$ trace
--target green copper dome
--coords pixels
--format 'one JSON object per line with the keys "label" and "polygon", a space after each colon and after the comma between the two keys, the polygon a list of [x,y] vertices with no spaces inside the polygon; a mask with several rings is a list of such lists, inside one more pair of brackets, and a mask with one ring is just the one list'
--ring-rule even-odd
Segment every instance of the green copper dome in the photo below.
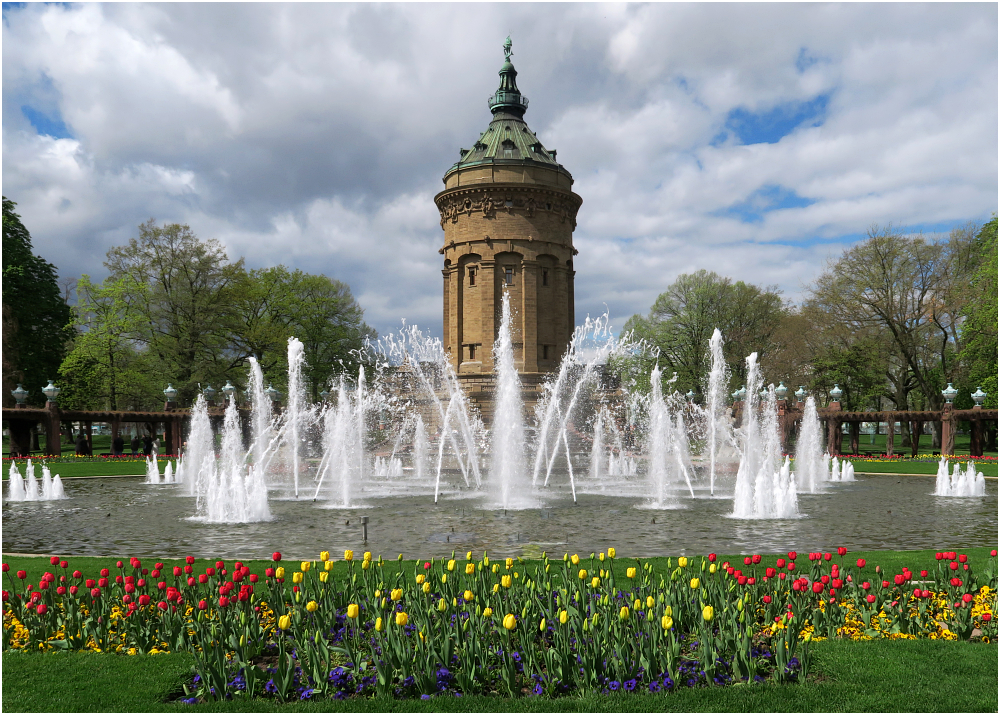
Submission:
{"label": "green copper dome", "polygon": [[500,85],[488,101],[493,117],[487,130],[481,134],[471,149],[460,149],[460,160],[446,172],[446,177],[454,171],[479,164],[495,164],[510,163],[547,165],[569,174],[556,160],[556,150],[547,150],[523,120],[529,100],[521,94],[516,84],[517,72],[510,60],[510,37],[504,44],[505,61],[499,72]]}

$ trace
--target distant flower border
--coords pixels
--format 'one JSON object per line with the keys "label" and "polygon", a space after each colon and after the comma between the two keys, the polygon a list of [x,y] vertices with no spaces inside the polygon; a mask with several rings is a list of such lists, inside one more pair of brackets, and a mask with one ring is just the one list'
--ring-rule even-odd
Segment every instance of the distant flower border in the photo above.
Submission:
{"label": "distant flower border", "polygon": [[[97,463],[104,462],[127,463],[145,463],[147,458],[143,455],[122,455],[118,456],[108,455],[87,456],[79,455],[65,455],[58,457],[48,457],[43,455],[28,457],[17,457],[3,456],[3,463],[8,464],[12,462],[25,462],[29,459],[39,462],[44,462],[48,464],[69,463]],[[157,454],[157,461],[175,460],[179,456],[172,454]]]}

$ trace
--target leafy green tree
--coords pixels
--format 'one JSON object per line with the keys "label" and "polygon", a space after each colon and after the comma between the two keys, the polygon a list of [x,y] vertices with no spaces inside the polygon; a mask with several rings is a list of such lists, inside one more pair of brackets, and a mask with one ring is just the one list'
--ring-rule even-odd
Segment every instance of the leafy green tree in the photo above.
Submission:
{"label": "leafy green tree", "polygon": [[700,389],[710,369],[709,341],[715,328],[721,329],[724,337],[724,354],[734,382],[745,380],[745,357],[755,351],[764,364],[775,346],[773,339],[787,310],[776,287],[760,287],[701,270],[692,274],[681,274],[655,301],[648,316],[635,315],[626,322],[623,330],[632,330],[660,350],[659,362],[665,377],[670,378],[672,370],[678,373],[678,387]]}
{"label": "leafy green tree", "polygon": [[28,402],[42,405],[45,399],[41,389],[49,379],[55,379],[66,350],[66,344],[72,333],[70,328],[71,312],[60,291],[55,266],[33,253],[30,234],[15,211],[16,203],[3,196],[2,296],[3,374],[4,404],[11,404],[10,390],[20,381],[29,392]]}
{"label": "leafy green tree", "polygon": [[989,395],[984,405],[991,407],[997,407],[998,379],[998,221],[995,213],[992,220],[983,226],[976,236],[976,246],[979,262],[970,284],[977,298],[968,302],[963,313],[965,319],[962,329],[963,345],[960,352],[960,358],[967,371],[966,388],[960,396],[964,400],[970,400],[965,393],[979,386]]}
{"label": "leafy green tree", "polygon": [[128,279],[123,285],[130,292],[125,298],[136,315],[138,323],[134,339],[137,345],[148,351],[150,366],[160,383],[172,382],[183,404],[194,400],[199,383],[223,381],[243,359],[232,350],[228,339],[234,316],[230,288],[243,270],[243,259],[231,264],[222,245],[214,239],[200,240],[187,225],[171,224],[159,226],[151,219],[139,227],[139,237],[131,239],[128,245],[110,249],[105,262],[113,282]]}
{"label": "leafy green tree", "polygon": [[150,409],[162,402],[155,366],[150,364],[148,352],[137,349],[134,336],[141,335],[143,330],[142,313],[135,308],[135,303],[143,301],[146,286],[137,284],[128,275],[115,280],[110,278],[102,284],[95,284],[84,274],[77,285],[78,301],[74,311],[79,332],[60,369],[65,387],[59,401],[67,407],[78,409]]}

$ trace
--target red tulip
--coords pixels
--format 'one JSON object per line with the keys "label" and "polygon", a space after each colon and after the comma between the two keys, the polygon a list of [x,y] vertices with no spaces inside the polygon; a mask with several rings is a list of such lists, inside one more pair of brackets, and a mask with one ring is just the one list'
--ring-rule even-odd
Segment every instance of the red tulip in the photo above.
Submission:
{"label": "red tulip", "polygon": [[78,591],[78,587],[75,585],[71,585],[69,589],[70,596],[71,595],[76,595]]}
{"label": "red tulip", "polygon": [[830,577],[829,576],[824,574],[820,578],[820,580],[824,585],[830,582]]}
{"label": "red tulip", "polygon": [[160,577],[160,570],[158,569],[154,569],[151,575],[154,579]]}
{"label": "red tulip", "polygon": [[76,570],[72,573],[72,577],[78,579],[82,578],[82,574],[83,573],[78,570]]}
{"label": "red tulip", "polygon": [[756,577],[749,577],[746,582],[750,585],[755,585],[756,581]]}
{"label": "red tulip", "polygon": [[184,573],[189,575],[193,573],[193,567],[190,565],[185,565],[183,569]]}
{"label": "red tulip", "polygon": [[765,575],[769,578],[773,578],[776,574],[777,573],[775,569],[771,567],[767,567],[765,570]]}
{"label": "red tulip", "polygon": [[756,565],[760,563],[762,559],[761,555],[757,554],[756,554],[752,556],[752,563]]}
{"label": "red tulip", "polygon": [[882,586],[883,588],[887,588],[890,586],[890,582],[886,580],[883,580],[882,582]]}
{"label": "red tulip", "polygon": [[968,558],[966,554],[962,554],[958,556],[958,561],[963,564],[967,562]]}
{"label": "red tulip", "polygon": [[927,590],[922,590],[921,593],[921,597],[926,599],[930,597],[930,592]]}
{"label": "red tulip", "polygon": [[91,591],[91,596],[94,598],[98,598],[101,594],[101,590],[98,588],[92,588]]}
{"label": "red tulip", "polygon": [[957,556],[956,552],[949,552],[948,554],[948,558],[952,560],[956,559],[958,557]]}
{"label": "red tulip", "polygon": [[281,553],[276,551],[272,555],[272,560],[277,562],[282,560],[281,559],[282,557]]}
{"label": "red tulip", "polygon": [[992,620],[992,614],[988,612],[984,612],[981,617],[984,622],[988,622],[988,621]]}
{"label": "red tulip", "polygon": [[431,565],[430,562],[425,562],[424,564],[424,568],[425,570],[430,569]]}
{"label": "red tulip", "polygon": [[165,589],[167,585],[166,582],[161,581],[157,583],[157,588],[161,591]]}
{"label": "red tulip", "polygon": [[215,575],[215,569],[209,566],[206,570],[206,574],[210,576]]}
{"label": "red tulip", "polygon": [[954,571],[958,570],[959,566],[958,562],[953,561],[949,563],[949,568]]}
{"label": "red tulip", "polygon": [[138,587],[144,587],[146,584],[146,580],[142,578],[139,578],[137,582]]}
{"label": "red tulip", "polygon": [[715,553],[711,553],[707,556],[709,561],[714,563],[717,559],[717,555]]}
{"label": "red tulip", "polygon": [[98,580],[98,586],[102,588],[107,588],[110,581],[106,578],[102,578]]}
{"label": "red tulip", "polygon": [[795,560],[797,556],[797,552],[793,551],[789,551],[787,554],[788,558],[791,562]]}
{"label": "red tulip", "polygon": [[786,573],[783,571],[778,573],[778,578],[781,580],[785,580],[786,576]]}
{"label": "red tulip", "polygon": [[52,556],[51,558],[50,556],[50,564],[54,566],[58,564],[60,559],[56,556]]}
{"label": "red tulip", "polygon": [[144,568],[142,570],[141,568],[141,573],[143,576],[148,575],[149,571],[148,569]]}
{"label": "red tulip", "polygon": [[832,554],[828,552],[824,554],[823,557],[826,561],[830,561],[832,557]]}
{"label": "red tulip", "polygon": [[967,593],[962,596],[962,601],[965,603],[970,603],[973,599],[973,598],[972,594],[968,593]]}
{"label": "red tulip", "polygon": [[2,572],[7,573],[5,572],[9,572],[10,568],[9,564],[3,562],[2,567]]}
{"label": "red tulip", "polygon": [[119,560],[119,561],[116,562],[116,567],[120,569],[123,568],[123,562]]}
{"label": "red tulip", "polygon": [[60,568],[64,569],[68,568],[68,561],[64,560],[61,560],[59,564]]}
{"label": "red tulip", "polygon": [[871,604],[875,602],[876,598],[874,594],[868,594],[866,598],[867,603]]}
{"label": "red tulip", "polygon": [[46,614],[47,610],[47,605],[43,603],[44,604],[39,604],[36,608],[36,613],[41,616]]}
{"label": "red tulip", "polygon": [[832,584],[833,588],[838,589],[844,588],[843,587],[843,580],[838,578],[839,579],[833,579]]}
{"label": "red tulip", "polygon": [[138,601],[140,606],[145,606],[149,604],[151,600],[150,596],[146,594],[139,595]]}
{"label": "red tulip", "polygon": [[954,577],[950,580],[950,584],[954,587],[958,587],[962,585],[962,581],[959,577]]}
{"label": "red tulip", "polygon": [[56,590],[57,594],[61,596],[66,594],[66,587],[62,586],[58,586]]}
{"label": "red tulip", "polygon": [[292,588],[293,592],[297,592],[300,590],[298,585],[294,585]]}
{"label": "red tulip", "polygon": [[208,577],[206,574],[199,574],[198,578],[198,582],[201,584],[207,583]]}
{"label": "red tulip", "polygon": [[814,582],[812,588],[814,593],[819,594],[824,590],[824,585],[820,582]]}
{"label": "red tulip", "polygon": [[185,558],[186,564],[191,565],[193,565],[195,561],[194,557],[189,555]]}
{"label": "red tulip", "polygon": [[135,590],[135,586],[132,584],[125,584],[124,589],[127,594],[132,594]]}
{"label": "red tulip", "polygon": [[782,568],[785,566],[786,562],[784,558],[778,558],[776,562],[776,567],[778,568]]}
{"label": "red tulip", "polygon": [[913,592],[914,597],[919,598],[921,597],[921,589],[917,588],[915,588]]}
{"label": "red tulip", "polygon": [[745,557],[744,560],[744,565],[748,565],[747,566],[751,565],[752,561],[753,560],[749,557]]}
{"label": "red tulip", "polygon": [[215,564],[215,568],[218,569],[223,569],[224,567],[224,562],[222,561],[217,561]]}
{"label": "red tulip", "polygon": [[847,551],[846,547],[838,547],[837,552],[839,556],[843,556],[846,555]]}
{"label": "red tulip", "polygon": [[768,604],[772,603],[772,597],[769,595],[764,595],[762,598],[763,603]]}
{"label": "red tulip", "polygon": [[944,559],[944,555],[942,552],[938,552],[936,553],[935,554],[935,559],[939,561]]}
{"label": "red tulip", "polygon": [[178,566],[174,566],[173,569],[173,573],[174,577],[179,577],[182,573],[182,568]]}
{"label": "red tulip", "polygon": [[165,601],[161,601],[157,603],[157,608],[162,611],[166,611],[167,609],[167,604]]}
{"label": "red tulip", "polygon": [[154,566],[154,568],[161,571],[164,565],[162,562],[157,562]]}
{"label": "red tulip", "polygon": [[735,570],[732,566],[729,566],[726,570],[728,575],[733,575],[733,574]]}
{"label": "red tulip", "polygon": [[117,574],[115,578],[115,582],[118,584],[122,584],[123,582],[123,578],[121,574]]}
{"label": "red tulip", "polygon": [[192,576],[187,578],[187,582],[188,586],[194,586],[196,582],[196,579]]}
{"label": "red tulip", "polygon": [[789,572],[794,571],[795,567],[795,565],[794,561],[790,561],[787,565],[787,569]]}
{"label": "red tulip", "polygon": [[898,574],[894,576],[894,581],[897,586],[901,585],[904,583],[905,579],[904,575],[900,574]]}
{"label": "red tulip", "polygon": [[[991,550],[990,554],[992,557],[996,557],[998,553],[996,549],[992,549],[994,550]],[[989,614],[985,614],[983,615],[987,615]]]}
{"label": "red tulip", "polygon": [[18,578],[22,580],[26,579],[27,573],[26,575],[26,571],[22,570],[18,570],[16,574]]}
{"label": "red tulip", "polygon": [[125,595],[122,599],[123,603],[128,604],[132,603],[132,597],[129,595]]}
{"label": "red tulip", "polygon": [[44,579],[39,582],[38,588],[42,590],[47,590],[48,586],[48,581]]}
{"label": "red tulip", "polygon": [[921,570],[920,574],[922,578],[926,578],[928,575],[928,571],[926,570]]}
{"label": "red tulip", "polygon": [[258,582],[258,578],[257,574],[249,574],[249,579],[251,583],[256,583]]}
{"label": "red tulip", "polygon": [[206,610],[208,606],[207,602],[204,600],[200,600],[198,604],[199,611],[200,610]]}
{"label": "red tulip", "polygon": [[95,580],[91,579],[87,579],[85,583],[86,586],[89,590],[89,588],[93,588],[96,584]]}

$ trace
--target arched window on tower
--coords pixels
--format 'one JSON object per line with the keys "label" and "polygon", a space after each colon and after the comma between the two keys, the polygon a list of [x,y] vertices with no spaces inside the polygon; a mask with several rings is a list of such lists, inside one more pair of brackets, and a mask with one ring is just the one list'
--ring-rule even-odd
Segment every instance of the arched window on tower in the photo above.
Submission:
{"label": "arched window on tower", "polygon": [[502,143],[503,158],[512,159],[520,158],[513,141],[506,139]]}

